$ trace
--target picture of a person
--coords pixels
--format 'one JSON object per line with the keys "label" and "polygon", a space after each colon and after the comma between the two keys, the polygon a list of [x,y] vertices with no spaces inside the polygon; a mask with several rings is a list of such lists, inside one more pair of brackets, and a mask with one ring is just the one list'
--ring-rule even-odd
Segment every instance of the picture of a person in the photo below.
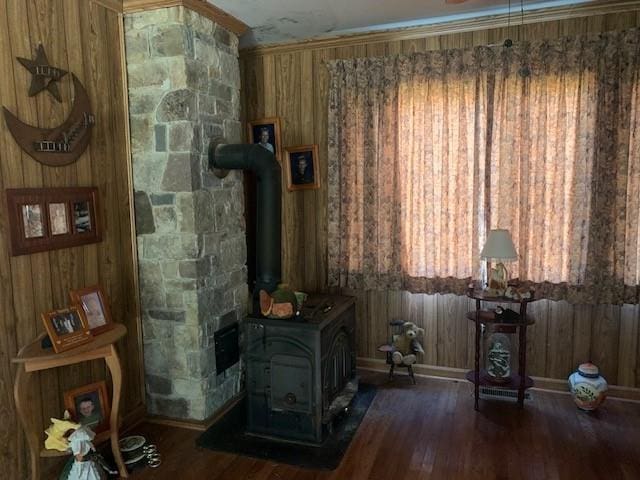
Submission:
{"label": "picture of a person", "polygon": [[57,316],[52,318],[52,322],[55,330],[58,335],[60,336],[65,335],[71,332],[66,323],[64,318],[60,316]]}
{"label": "picture of a person", "polygon": [[51,230],[53,235],[67,234],[68,232],[67,218],[66,209],[66,205],[61,203],[58,203],[49,205],[50,220]]}
{"label": "picture of a person", "polygon": [[105,325],[106,321],[101,301],[96,292],[94,292],[82,297],[83,308],[86,314],[89,327],[91,329]]}
{"label": "picture of a person", "polygon": [[82,426],[95,427],[101,423],[102,419],[100,408],[96,406],[93,396],[84,396],[77,402],[78,421]]}
{"label": "picture of a person", "polygon": [[260,128],[260,135],[258,144],[272,153],[275,153],[273,145],[269,142],[270,138],[269,128],[265,127],[261,127],[263,128]]}
{"label": "picture of a person", "polygon": [[307,160],[306,156],[304,154],[300,154],[291,160],[292,165],[292,184],[308,184],[314,182],[313,173],[313,169]]}
{"label": "picture of a person", "polygon": [[69,334],[75,330],[74,326],[73,315],[69,313],[64,315],[64,324],[65,328]]}

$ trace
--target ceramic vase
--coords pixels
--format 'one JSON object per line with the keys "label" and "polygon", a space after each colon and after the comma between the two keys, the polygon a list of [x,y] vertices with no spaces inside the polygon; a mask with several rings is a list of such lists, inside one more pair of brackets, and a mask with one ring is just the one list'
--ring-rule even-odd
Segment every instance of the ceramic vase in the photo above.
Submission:
{"label": "ceramic vase", "polygon": [[606,398],[606,394],[608,387],[606,380],[600,375],[598,367],[591,363],[584,363],[579,366],[577,371],[570,375],[568,379],[569,387],[575,403],[581,409],[587,411],[592,411],[598,408]]}

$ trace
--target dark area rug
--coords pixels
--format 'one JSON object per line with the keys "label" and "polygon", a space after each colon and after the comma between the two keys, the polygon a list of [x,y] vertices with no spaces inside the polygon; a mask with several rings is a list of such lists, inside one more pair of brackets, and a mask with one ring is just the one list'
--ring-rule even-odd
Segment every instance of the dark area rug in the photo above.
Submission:
{"label": "dark area rug", "polygon": [[196,441],[197,445],[208,449],[275,461],[301,467],[326,470],[332,470],[338,467],[342,458],[376,394],[377,389],[374,385],[360,383],[357,393],[351,404],[349,412],[343,418],[336,420],[333,433],[319,446],[307,446],[249,435],[245,433],[246,418],[246,402],[241,402],[232,409],[219,421],[202,434]]}

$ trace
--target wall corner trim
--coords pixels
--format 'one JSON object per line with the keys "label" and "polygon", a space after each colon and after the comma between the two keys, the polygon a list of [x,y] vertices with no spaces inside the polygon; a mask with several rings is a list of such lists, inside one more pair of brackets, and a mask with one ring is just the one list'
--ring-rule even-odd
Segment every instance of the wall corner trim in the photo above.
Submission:
{"label": "wall corner trim", "polygon": [[241,36],[249,27],[243,22],[210,3],[205,0],[123,0],[123,10],[125,14],[137,12],[177,6],[182,6],[190,9],[206,17],[225,28],[236,35]]}

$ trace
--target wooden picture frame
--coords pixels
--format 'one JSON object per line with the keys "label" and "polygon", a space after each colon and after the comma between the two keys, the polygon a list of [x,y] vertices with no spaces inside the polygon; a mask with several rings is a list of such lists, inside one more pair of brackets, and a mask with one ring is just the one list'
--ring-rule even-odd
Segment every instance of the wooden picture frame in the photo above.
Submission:
{"label": "wooden picture frame", "polygon": [[102,288],[98,285],[96,285],[70,291],[71,302],[75,305],[79,306],[84,312],[89,328],[93,336],[106,332],[114,327],[108,302]]}
{"label": "wooden picture frame", "polygon": [[87,320],[81,307],[73,305],[67,308],[46,312],[41,315],[44,325],[53,346],[55,352],[59,353],[89,342],[92,340],[92,334],[88,327]]}
{"label": "wooden picture frame", "polygon": [[7,189],[6,193],[11,242],[11,254],[15,256],[94,243],[102,241],[98,190],[94,187],[70,187],[68,188],[45,188]]}
{"label": "wooden picture frame", "polygon": [[285,168],[287,180],[287,187],[289,191],[316,189],[320,188],[320,183],[318,163],[318,144],[288,147],[285,148]]}
{"label": "wooden picture frame", "polygon": [[[273,153],[278,161],[282,163],[282,156],[280,120],[278,117],[271,117],[248,122],[248,142],[254,144],[260,144]],[[262,137],[265,132],[268,137]]]}
{"label": "wooden picture frame", "polygon": [[107,387],[105,381],[100,381],[68,391],[64,391],[64,403],[65,407],[71,414],[74,421],[90,428],[96,433],[109,432],[110,428],[110,412],[111,408],[107,391]]}

